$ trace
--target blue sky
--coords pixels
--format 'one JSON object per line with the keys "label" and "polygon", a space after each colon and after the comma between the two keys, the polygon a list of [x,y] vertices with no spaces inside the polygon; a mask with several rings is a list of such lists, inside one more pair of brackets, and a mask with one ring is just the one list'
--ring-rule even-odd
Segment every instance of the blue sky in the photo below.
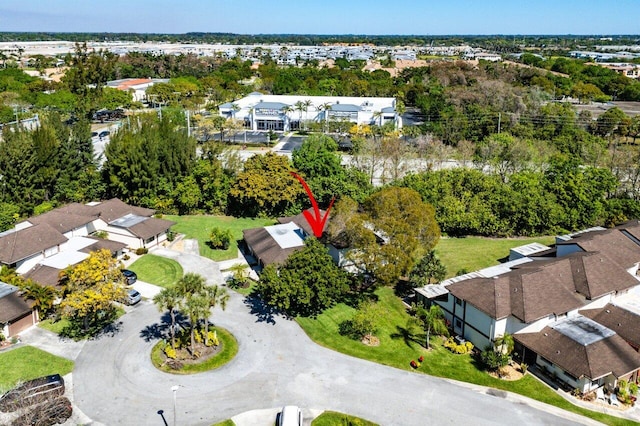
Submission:
{"label": "blue sky", "polygon": [[640,0],[344,0],[66,0],[0,0],[0,31],[107,32],[148,32],[171,33],[198,32],[229,32],[245,34],[410,34],[433,35],[468,34],[640,34]]}

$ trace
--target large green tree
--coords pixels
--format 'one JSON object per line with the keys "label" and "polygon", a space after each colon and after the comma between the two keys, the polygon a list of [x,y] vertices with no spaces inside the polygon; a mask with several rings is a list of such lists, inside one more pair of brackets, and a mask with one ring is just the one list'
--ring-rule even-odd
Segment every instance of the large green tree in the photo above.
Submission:
{"label": "large green tree", "polygon": [[266,303],[279,309],[293,316],[308,316],[318,314],[341,299],[349,288],[346,273],[335,264],[327,249],[314,237],[307,237],[304,248],[295,252],[281,265],[269,265],[263,270],[258,287],[258,292]]}
{"label": "large green tree", "polygon": [[305,179],[312,191],[317,201],[323,206],[327,205],[334,196],[347,196],[361,202],[368,194],[371,187],[366,175],[353,168],[348,168],[342,165],[342,158],[337,150],[338,146],[334,139],[328,136],[314,134],[305,139],[301,147],[292,153],[293,166]]}
{"label": "large green tree", "polygon": [[[190,174],[195,163],[195,140],[187,135],[186,129],[182,128],[185,119],[180,115],[173,115],[166,113],[159,120],[155,114],[143,116],[130,125],[122,128],[112,136],[105,150],[106,160],[102,168],[103,177],[106,183],[109,196],[118,197],[127,202],[150,207],[163,206],[162,199],[170,198],[169,205],[173,204],[172,196],[178,183],[190,184],[184,179]],[[185,200],[184,206],[192,206],[191,200]]]}
{"label": "large green tree", "polygon": [[287,157],[269,152],[264,155],[255,155],[249,158],[245,163],[243,171],[239,173],[236,180],[231,186],[229,193],[230,202],[229,207],[232,212],[239,215],[252,217],[259,216],[274,217],[299,213],[299,203],[304,190],[300,184],[291,174],[292,168]]}

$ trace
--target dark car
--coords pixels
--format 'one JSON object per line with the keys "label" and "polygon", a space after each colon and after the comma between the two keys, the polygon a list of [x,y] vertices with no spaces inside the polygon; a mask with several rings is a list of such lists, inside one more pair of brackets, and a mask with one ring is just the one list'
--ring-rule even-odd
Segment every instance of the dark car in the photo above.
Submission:
{"label": "dark car", "polygon": [[47,402],[38,406],[33,407],[28,413],[24,414],[13,421],[12,426],[51,426],[57,424],[61,424],[65,422],[71,417],[73,410],[71,402],[66,397],[62,397]]}
{"label": "dark car", "polygon": [[137,281],[137,274],[134,272],[130,270],[125,269],[121,271],[128,285],[132,285],[133,284]]}
{"label": "dark car", "polygon": [[65,391],[64,379],[58,374],[47,376],[24,382],[0,397],[0,411],[7,412],[11,412],[21,408],[41,403],[62,396]]}
{"label": "dark car", "polygon": [[99,133],[98,135],[98,132],[95,132],[95,131],[91,133],[91,136],[94,137],[98,137]]}
{"label": "dark car", "polygon": [[109,131],[103,131],[101,132],[100,132],[98,136],[99,136],[100,140],[101,139],[111,134],[110,133]]}

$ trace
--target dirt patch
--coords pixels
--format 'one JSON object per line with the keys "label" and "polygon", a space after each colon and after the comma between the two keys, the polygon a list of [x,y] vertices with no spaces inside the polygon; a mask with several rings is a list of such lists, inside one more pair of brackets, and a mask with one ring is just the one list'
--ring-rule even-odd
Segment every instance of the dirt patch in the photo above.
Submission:
{"label": "dirt patch", "polygon": [[375,347],[380,345],[380,339],[375,336],[366,336],[362,339],[362,343],[368,346],[372,346]]}
{"label": "dirt patch", "polygon": [[512,364],[506,366],[501,368],[497,371],[488,373],[493,377],[509,381],[515,381],[520,379],[524,376],[524,372],[522,370],[520,366]]}

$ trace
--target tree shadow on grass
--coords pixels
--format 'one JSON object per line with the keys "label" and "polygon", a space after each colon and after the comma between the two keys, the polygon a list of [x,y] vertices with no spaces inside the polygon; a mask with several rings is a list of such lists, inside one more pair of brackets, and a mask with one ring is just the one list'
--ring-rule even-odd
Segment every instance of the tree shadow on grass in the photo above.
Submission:
{"label": "tree shadow on grass", "polygon": [[117,320],[117,314],[114,310],[113,312],[106,312],[95,320],[89,323],[88,327],[85,329],[84,323],[81,318],[74,318],[70,319],[69,324],[62,329],[59,334],[62,339],[66,338],[78,341],[83,339],[96,340],[105,337],[113,337],[122,330],[122,321]]}
{"label": "tree shadow on grass", "polygon": [[260,298],[256,294],[252,294],[244,298],[244,304],[250,308],[250,313],[256,316],[257,318],[256,322],[264,322],[268,324],[276,325],[275,316],[280,314],[275,308],[268,305]]}
{"label": "tree shadow on grass", "polygon": [[390,337],[395,340],[403,339],[406,346],[413,349],[416,345],[421,346],[424,341],[426,336],[422,334],[416,333],[414,327],[403,327],[398,325],[396,328],[396,332],[391,334]]}

